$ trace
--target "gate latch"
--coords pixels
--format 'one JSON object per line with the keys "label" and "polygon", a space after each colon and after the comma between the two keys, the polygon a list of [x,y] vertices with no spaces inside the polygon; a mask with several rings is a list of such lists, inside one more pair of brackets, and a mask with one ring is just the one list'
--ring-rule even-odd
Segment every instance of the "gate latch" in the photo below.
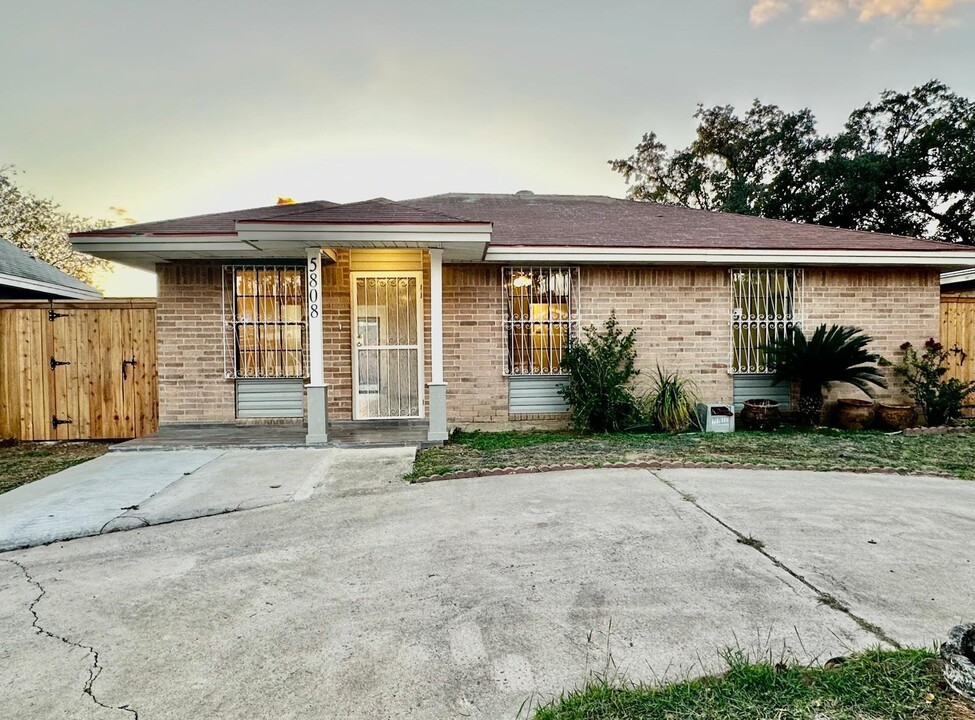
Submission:
{"label": "gate latch", "polygon": [[53,415],[52,414],[51,422],[52,428],[56,430],[60,425],[67,424],[71,424],[74,422],[69,419],[60,419]]}
{"label": "gate latch", "polygon": [[133,355],[133,358],[129,360],[122,360],[122,374],[123,380],[127,379],[127,366],[130,365],[134,367],[138,363]]}
{"label": "gate latch", "polygon": [[69,361],[58,361],[54,356],[50,356],[50,367],[53,371],[56,367],[69,365],[72,363]]}

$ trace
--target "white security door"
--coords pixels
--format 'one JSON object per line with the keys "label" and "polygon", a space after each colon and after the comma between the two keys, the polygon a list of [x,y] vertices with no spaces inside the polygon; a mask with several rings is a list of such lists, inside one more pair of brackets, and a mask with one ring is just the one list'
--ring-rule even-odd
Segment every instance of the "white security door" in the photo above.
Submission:
{"label": "white security door", "polygon": [[352,273],[354,419],[417,418],[423,416],[422,373],[422,307],[420,291],[420,273]]}

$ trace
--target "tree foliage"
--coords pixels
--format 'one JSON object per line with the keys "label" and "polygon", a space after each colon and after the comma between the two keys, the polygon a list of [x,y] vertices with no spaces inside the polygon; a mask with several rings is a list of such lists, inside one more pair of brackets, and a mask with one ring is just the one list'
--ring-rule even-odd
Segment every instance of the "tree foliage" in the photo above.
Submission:
{"label": "tree foliage", "polygon": [[109,221],[82,217],[69,213],[51,199],[39,197],[18,187],[14,180],[17,170],[9,166],[0,168],[0,238],[7,240],[66,273],[91,284],[96,270],[110,267],[108,262],[74,250],[68,240],[68,233],[109,227],[113,224]]}
{"label": "tree foliage", "polygon": [[743,115],[732,106],[698,107],[696,137],[688,147],[670,152],[654,132],[646,133],[630,158],[609,161],[629,184],[628,197],[710,210],[730,212],[854,229],[932,238],[975,245],[975,102],[956,94],[936,79],[904,93],[885,90],[877,101],[852,111],[843,129],[835,135],[821,134],[809,108],[791,112],[756,100]]}

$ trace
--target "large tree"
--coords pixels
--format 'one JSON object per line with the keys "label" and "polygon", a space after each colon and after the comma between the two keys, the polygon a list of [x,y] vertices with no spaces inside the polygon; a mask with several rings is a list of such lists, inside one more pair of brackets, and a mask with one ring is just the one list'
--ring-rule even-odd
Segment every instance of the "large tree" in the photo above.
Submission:
{"label": "large tree", "polygon": [[88,283],[92,283],[96,271],[111,266],[108,262],[74,250],[68,239],[67,233],[109,227],[114,223],[110,221],[82,217],[69,213],[51,199],[38,197],[27,191],[18,187],[14,180],[17,171],[12,166],[0,167],[0,238],[7,240],[63,271]]}
{"label": "large tree", "polygon": [[941,82],[932,81],[904,93],[884,91],[878,101],[853,111],[842,131],[834,135],[820,134],[810,109],[791,112],[757,101],[741,116],[732,106],[698,107],[696,138],[688,147],[670,152],[655,133],[647,133],[629,158],[610,161],[613,168],[626,178],[630,198],[863,230],[927,237],[975,245],[975,103],[958,95]]}

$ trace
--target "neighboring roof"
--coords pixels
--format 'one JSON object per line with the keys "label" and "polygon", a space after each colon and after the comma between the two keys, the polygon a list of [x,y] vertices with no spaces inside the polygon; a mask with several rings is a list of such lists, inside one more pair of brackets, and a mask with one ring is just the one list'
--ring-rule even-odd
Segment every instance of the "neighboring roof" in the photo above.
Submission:
{"label": "neighboring roof", "polygon": [[799,223],[728,213],[714,212],[658,203],[627,200],[601,196],[539,195],[524,191],[516,194],[469,194],[455,193],[405,200],[410,205],[465,218],[493,223],[491,246],[560,246],[650,248],[681,248],[753,250],[880,250],[943,251],[954,248],[971,252],[972,248],[933,241]]}
{"label": "neighboring roof", "polygon": [[34,291],[58,297],[75,299],[100,298],[101,294],[97,289],[37,258],[6,240],[0,239],[0,286],[7,286]]}
{"label": "neighboring roof", "polygon": [[187,234],[191,235],[232,234],[236,233],[236,222],[243,219],[256,220],[271,217],[281,217],[338,206],[337,203],[326,201],[312,201],[310,202],[285,204],[210,214],[192,216],[168,220],[149,222],[77,233],[72,233],[71,237],[109,236],[113,235],[126,236],[137,234]]}
{"label": "neighboring roof", "polygon": [[975,268],[966,269],[942,273],[941,278],[941,285],[948,286],[966,283],[975,283]]}

